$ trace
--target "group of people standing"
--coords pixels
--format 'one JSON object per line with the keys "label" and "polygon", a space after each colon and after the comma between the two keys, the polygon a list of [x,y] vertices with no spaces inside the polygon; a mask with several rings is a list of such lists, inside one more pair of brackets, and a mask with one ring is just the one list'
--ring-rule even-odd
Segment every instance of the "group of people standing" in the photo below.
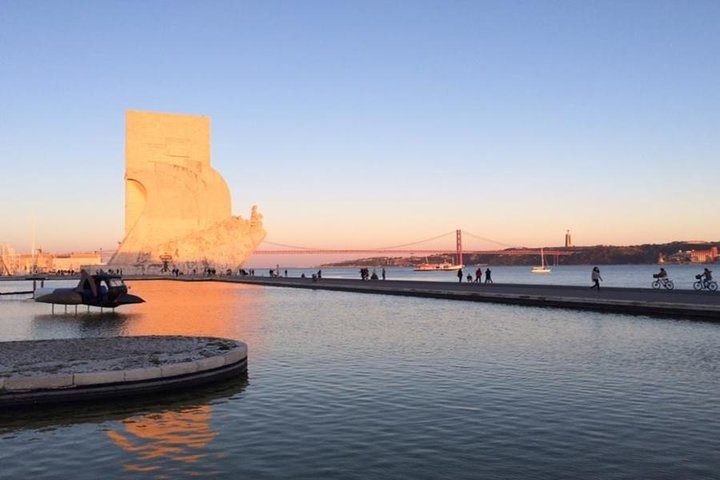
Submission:
{"label": "group of people standing", "polygon": [[[482,268],[478,267],[475,273],[475,278],[473,278],[472,274],[468,273],[466,279],[468,283],[483,283],[483,272]],[[492,276],[492,272],[489,267],[484,271],[485,279],[484,284],[493,283]],[[464,273],[461,267],[457,272],[458,282],[462,284]]]}
{"label": "group of people standing", "polygon": [[[371,274],[368,268],[360,268],[360,274],[362,281],[369,280],[378,280],[379,278],[376,269],[373,269]],[[381,268],[381,274],[382,280],[386,280],[386,272],[385,268]]]}

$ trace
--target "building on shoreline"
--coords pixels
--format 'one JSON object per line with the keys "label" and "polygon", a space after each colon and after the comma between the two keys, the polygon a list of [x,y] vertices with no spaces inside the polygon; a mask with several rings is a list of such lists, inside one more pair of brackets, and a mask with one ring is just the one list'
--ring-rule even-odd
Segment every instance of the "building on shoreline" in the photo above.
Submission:
{"label": "building on shoreline", "polygon": [[78,272],[84,266],[102,265],[101,251],[88,252],[76,252],[56,254],[46,252],[38,248],[34,253],[16,254],[13,248],[8,245],[0,245],[0,275],[23,275],[39,273],[61,273]]}
{"label": "building on shoreline", "polygon": [[0,275],[13,275],[17,269],[17,260],[16,255],[14,249],[10,245],[4,244],[0,244]]}
{"label": "building on shoreline", "polygon": [[710,248],[702,250],[697,250],[693,249],[689,250],[679,250],[675,253],[667,256],[660,255],[659,263],[713,263],[720,262],[720,257],[717,246],[711,246]]}

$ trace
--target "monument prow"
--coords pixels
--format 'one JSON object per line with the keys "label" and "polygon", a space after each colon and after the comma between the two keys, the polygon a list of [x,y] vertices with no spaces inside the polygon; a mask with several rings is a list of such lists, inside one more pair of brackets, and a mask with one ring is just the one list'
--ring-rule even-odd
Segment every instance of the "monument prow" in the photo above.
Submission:
{"label": "monument prow", "polygon": [[236,268],[246,261],[265,237],[261,216],[253,205],[249,221],[233,214],[229,189],[223,178],[210,164],[210,119],[206,116],[172,114],[140,111],[127,111],[126,117],[125,238],[108,264],[145,271],[154,265],[167,267],[168,263],[187,271],[211,267],[219,269]]}

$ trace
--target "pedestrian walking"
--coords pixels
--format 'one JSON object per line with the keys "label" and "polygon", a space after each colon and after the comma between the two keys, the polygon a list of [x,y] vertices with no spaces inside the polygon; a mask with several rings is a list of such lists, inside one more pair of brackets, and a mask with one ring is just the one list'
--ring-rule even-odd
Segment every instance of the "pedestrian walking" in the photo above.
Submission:
{"label": "pedestrian walking", "polygon": [[482,281],[482,275],[483,273],[481,268],[478,268],[475,273],[476,273],[476,277],[475,282],[477,283],[481,283]]}
{"label": "pedestrian walking", "polygon": [[593,281],[593,285],[590,287],[591,289],[596,288],[599,292],[600,286],[600,281],[603,281],[602,277],[601,277],[599,268],[596,266],[592,269],[591,280]]}
{"label": "pedestrian walking", "polygon": [[486,268],[485,275],[485,282],[486,284],[490,283],[494,283],[491,276],[491,272],[490,268]]}
{"label": "pedestrian walking", "polygon": [[463,272],[462,268],[459,268],[457,272],[457,276],[460,284],[461,282],[462,284],[463,276]]}
{"label": "pedestrian walking", "polygon": [[382,268],[382,273],[381,271],[382,279],[382,280],[386,280],[386,272],[385,268]]}

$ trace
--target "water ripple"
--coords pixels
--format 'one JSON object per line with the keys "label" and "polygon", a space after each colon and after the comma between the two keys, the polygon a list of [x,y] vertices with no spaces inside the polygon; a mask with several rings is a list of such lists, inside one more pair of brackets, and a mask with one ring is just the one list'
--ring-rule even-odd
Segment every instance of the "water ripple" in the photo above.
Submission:
{"label": "water ripple", "polygon": [[7,325],[5,339],[127,334],[176,333],[228,336],[248,341],[251,350],[249,377],[235,386],[80,409],[68,408],[13,417],[0,415],[0,458],[6,478],[183,478],[193,476],[220,478],[336,478],[493,479],[524,478],[555,479],[714,478],[720,468],[720,401],[720,329],[712,324],[592,313],[446,301],[222,285],[181,285],[146,282],[133,284],[134,290],[150,301],[116,316],[49,316],[34,304],[17,302],[0,306]]}

